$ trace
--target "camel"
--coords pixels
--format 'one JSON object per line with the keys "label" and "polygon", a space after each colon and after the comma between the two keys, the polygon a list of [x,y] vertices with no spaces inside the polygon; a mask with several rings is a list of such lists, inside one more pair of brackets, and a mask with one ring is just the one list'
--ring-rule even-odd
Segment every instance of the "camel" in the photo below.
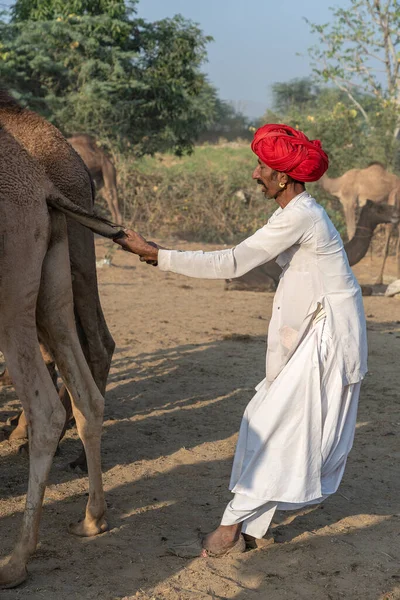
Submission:
{"label": "camel", "polygon": [[364,169],[352,169],[343,174],[341,177],[331,179],[325,174],[319,181],[324,190],[339,199],[343,207],[346,222],[348,237],[350,239],[354,236],[355,230],[356,206],[363,207],[368,199],[378,203],[386,201],[390,204],[395,204],[394,197],[396,193],[400,193],[400,178],[393,174],[387,171],[381,163],[374,162]]}
{"label": "camel", "polygon": [[[351,239],[354,234],[356,210],[357,206],[363,207],[367,199],[380,203],[384,201],[391,205],[397,205],[400,201],[400,178],[394,174],[387,171],[381,163],[374,162],[364,169],[351,169],[339,178],[332,179],[325,175],[320,179],[320,183],[325,190],[339,199],[343,207],[347,228],[348,238]],[[390,239],[393,227],[389,225],[386,229],[386,237],[381,268],[376,283],[382,284],[384,268],[389,249]],[[400,256],[397,247],[397,271],[400,278]]]}
{"label": "camel", "polygon": [[[384,223],[398,224],[399,220],[399,214],[396,207],[385,203],[378,204],[368,199],[361,211],[360,215],[353,238],[348,242],[344,246],[349,261],[350,267],[359,262],[366,254],[375,229],[379,224]],[[273,260],[258,267],[236,279],[226,280],[225,285],[225,290],[270,291],[274,291],[279,282],[279,278],[282,272],[278,264]]]}
{"label": "camel", "polygon": [[[54,356],[64,382],[71,396],[77,427],[86,452],[89,477],[89,496],[84,520],[70,527],[70,532],[79,536],[92,536],[107,530],[100,458],[100,443],[103,415],[104,400],[93,378],[83,353],[76,328],[66,218],[64,213],[81,224],[89,226],[97,233],[113,238],[124,233],[120,229],[100,220],[62,194],[48,177],[44,165],[35,160],[17,139],[10,134],[5,127],[0,127],[0,349],[3,353],[26,416],[29,432],[30,460],[28,491],[20,536],[9,559],[0,569],[0,587],[6,588],[18,586],[27,576],[26,564],[36,548],[43,497],[52,460],[65,419],[65,412],[40,352],[38,332]],[[89,174],[81,169],[80,173],[90,190]],[[25,127],[30,127],[29,114],[25,114]]]}
{"label": "camel", "polygon": [[84,134],[76,135],[66,139],[81,157],[85,163],[94,181],[98,191],[102,190],[110,211],[112,221],[118,223],[122,223],[122,216],[119,208],[116,181],[116,170],[113,164],[107,156],[97,145],[95,140],[91,136]]}
{"label": "camel", "polygon": [[[94,186],[88,170],[81,158],[55,127],[37,114],[21,107],[5,90],[0,90],[0,126],[10,133],[22,147],[44,167],[47,176],[59,191],[71,201],[90,212],[92,211],[94,196]],[[74,308],[79,338],[87,361],[95,381],[102,395],[104,395],[107,379],[115,344],[106,324],[102,310],[98,293],[94,239],[92,232],[75,221],[67,218],[68,238],[74,302]],[[79,467],[85,468],[85,457],[83,451],[76,460],[70,463],[72,468]],[[60,392],[60,396],[65,407],[70,410],[69,396],[64,386]],[[24,418],[22,414],[22,436],[26,428]]]}

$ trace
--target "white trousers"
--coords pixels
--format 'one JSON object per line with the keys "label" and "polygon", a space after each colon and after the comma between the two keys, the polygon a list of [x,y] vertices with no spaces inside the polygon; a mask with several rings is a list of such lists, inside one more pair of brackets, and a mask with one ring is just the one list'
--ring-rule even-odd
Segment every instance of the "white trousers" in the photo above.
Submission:
{"label": "white trousers", "polygon": [[[220,525],[231,525],[242,523],[242,532],[261,539],[267,531],[276,510],[297,510],[307,505],[317,504],[336,491],[344,472],[348,454],[352,446],[356,422],[356,418],[361,382],[347,386],[343,386],[331,344],[331,337],[324,320],[315,325],[318,329],[318,352],[321,369],[321,400],[322,436],[320,450],[322,460],[320,477],[321,481],[320,491],[322,495],[302,503],[282,501],[277,498],[259,498],[254,496],[254,487],[249,488],[235,493],[233,498],[227,506]],[[306,365],[303,373],[287,370],[284,377],[307,377],[307,370]],[[265,452],[268,453],[268,439],[265,446]],[[285,479],[285,473],[281,473],[281,477]],[[287,487],[290,488],[290,481],[287,481]],[[300,346],[296,353],[302,351]]]}

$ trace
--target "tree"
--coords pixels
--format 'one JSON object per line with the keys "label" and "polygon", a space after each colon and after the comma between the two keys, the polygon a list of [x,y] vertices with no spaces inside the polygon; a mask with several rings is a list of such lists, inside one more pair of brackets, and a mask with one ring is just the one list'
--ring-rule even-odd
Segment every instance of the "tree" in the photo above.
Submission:
{"label": "tree", "polygon": [[172,149],[178,153],[190,151],[197,136],[213,119],[215,102],[208,83],[200,68],[206,57],[206,44],[210,41],[195,24],[178,16],[152,23],[136,18],[134,11],[136,2],[127,3],[121,0],[17,0],[12,10],[11,23],[0,22],[0,79],[21,101],[50,119],[67,134],[78,132],[90,133],[119,145],[130,146],[137,155]]}
{"label": "tree", "polygon": [[372,125],[368,111],[359,92],[365,92],[367,100],[372,95],[379,106],[379,111],[385,112],[387,124],[397,140],[400,124],[400,6],[397,0],[351,0],[349,9],[338,8],[332,9],[333,22],[320,25],[309,22],[312,32],[318,35],[320,44],[309,49],[309,53],[312,59],[315,73],[321,81],[333,83],[344,92],[363,117],[369,128]]}
{"label": "tree", "polygon": [[336,177],[351,168],[363,168],[370,162],[377,160],[389,165],[393,163],[393,136],[387,134],[390,124],[387,113],[381,110],[379,101],[372,95],[354,91],[354,96],[359,103],[363,105],[368,118],[368,125],[362,115],[356,108],[345,92],[332,86],[317,86],[309,77],[301,80],[297,79],[287,82],[273,84],[272,89],[273,110],[268,111],[262,122],[284,122],[305,131],[310,138],[321,139],[330,157],[330,173]]}
{"label": "tree", "polygon": [[89,14],[93,16],[107,14],[115,18],[124,18],[128,12],[134,11],[134,8],[139,0],[131,0],[127,3],[122,0],[17,0],[11,10],[12,20],[16,22],[27,21],[45,21],[61,17],[65,17],[71,14],[87,15]]}
{"label": "tree", "polygon": [[272,91],[273,103],[274,108],[280,112],[286,112],[295,107],[301,108],[305,108],[309,105],[315,104],[317,97],[319,93],[319,89],[315,82],[309,78],[295,78],[288,82],[275,82],[271,87]]}
{"label": "tree", "polygon": [[232,103],[222,100],[218,97],[215,89],[211,87],[210,93],[214,95],[214,117],[210,124],[200,137],[200,142],[217,142],[222,138],[231,141],[239,139],[252,139],[251,120],[244,115],[241,110],[236,108]]}

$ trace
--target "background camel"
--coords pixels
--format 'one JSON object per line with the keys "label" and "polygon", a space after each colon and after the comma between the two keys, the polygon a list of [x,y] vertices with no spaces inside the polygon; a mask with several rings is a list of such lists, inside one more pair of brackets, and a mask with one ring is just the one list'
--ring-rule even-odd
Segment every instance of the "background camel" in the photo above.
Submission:
{"label": "background camel", "polygon": [[[365,255],[367,251],[375,229],[380,223],[388,223],[397,224],[399,221],[399,214],[397,208],[385,203],[377,204],[368,199],[361,211],[354,236],[351,240],[344,245],[350,266],[352,266],[359,262]],[[282,272],[282,270],[276,262],[272,260],[235,279],[227,280],[225,284],[225,289],[230,290],[265,291],[274,291],[279,282],[279,278]]]}
{"label": "background camel", "polygon": [[98,191],[102,190],[105,199],[111,214],[112,221],[118,223],[122,223],[122,216],[119,207],[116,181],[117,179],[116,170],[113,164],[107,156],[97,145],[95,139],[90,136],[85,134],[71,136],[68,141],[78,153],[85,163],[94,181]]}
{"label": "background camel", "polygon": [[394,174],[387,171],[381,163],[371,163],[366,169],[352,169],[343,174],[341,177],[331,179],[325,174],[319,181],[324,190],[339,199],[343,207],[346,222],[348,237],[350,239],[355,235],[356,212],[357,206],[361,207],[365,205],[367,199],[377,202],[387,202],[394,205],[396,194],[400,194],[400,178]]}
{"label": "background camel", "polygon": [[[92,211],[94,199],[94,186],[87,168],[81,158],[55,127],[34,112],[21,108],[15,100],[4,90],[0,90],[0,125],[14,137],[23,148],[42,165],[48,178],[63,195],[74,203],[90,212]],[[92,232],[78,223],[67,218],[69,250],[74,302],[74,309],[79,337],[86,359],[99,390],[104,395],[109,370],[115,345],[104,318],[98,293],[94,239]],[[64,387],[59,393],[66,407],[70,404],[68,394]],[[82,452],[77,460],[71,463],[72,467],[85,465],[85,456]]]}
{"label": "background camel", "polygon": [[50,466],[65,419],[65,413],[39,349],[38,331],[55,358],[63,380],[71,395],[78,431],[86,450],[89,478],[89,497],[84,520],[69,529],[73,533],[82,536],[92,536],[107,529],[100,457],[100,442],[104,401],[87,365],[76,331],[66,221],[63,212],[94,228],[97,233],[114,238],[118,233],[118,229],[99,221],[82,208],[63,196],[48,178],[45,170],[4,128],[0,128],[0,284],[0,350],[4,353],[15,387],[23,406],[28,424],[30,453],[29,482],[22,528],[19,539],[7,563],[0,568],[0,587],[14,587],[26,579],[26,564],[36,547],[42,503]]}
{"label": "background camel", "polygon": [[[343,207],[347,227],[348,239],[354,236],[356,208],[364,206],[367,199],[377,202],[385,201],[390,205],[397,205],[400,201],[400,178],[394,174],[387,171],[381,163],[376,162],[363,169],[352,169],[339,178],[331,179],[326,175],[321,178],[320,183],[325,190],[339,199]],[[386,228],[386,235],[381,268],[375,283],[382,284],[384,268],[389,249],[390,238],[393,228],[389,224]],[[400,268],[399,243],[397,249],[397,273],[400,278]]]}

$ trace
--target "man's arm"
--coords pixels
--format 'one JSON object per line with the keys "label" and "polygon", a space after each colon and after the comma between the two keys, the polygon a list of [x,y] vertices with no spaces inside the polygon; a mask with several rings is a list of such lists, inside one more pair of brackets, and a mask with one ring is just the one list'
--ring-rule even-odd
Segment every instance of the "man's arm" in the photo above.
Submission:
{"label": "man's arm", "polygon": [[192,277],[215,279],[232,279],[240,276],[260,265],[276,257],[282,252],[300,241],[306,231],[312,227],[312,221],[307,212],[300,209],[294,209],[280,212],[279,217],[268,223],[254,234],[233,248],[214,252],[169,250],[148,242],[138,233],[128,230],[126,232],[127,237],[115,241],[125,249],[140,255],[142,259],[147,262],[158,261],[159,268],[164,271],[170,271]]}

